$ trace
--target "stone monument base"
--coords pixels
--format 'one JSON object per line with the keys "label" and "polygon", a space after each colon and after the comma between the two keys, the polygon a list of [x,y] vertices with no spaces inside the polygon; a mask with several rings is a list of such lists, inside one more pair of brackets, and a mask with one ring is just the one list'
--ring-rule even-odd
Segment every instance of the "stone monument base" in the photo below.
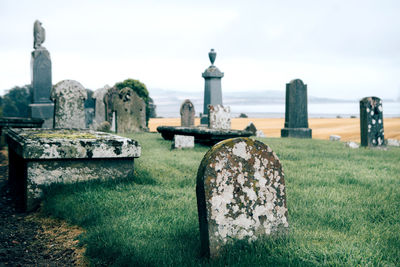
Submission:
{"label": "stone monument base", "polygon": [[281,137],[285,137],[302,138],[312,138],[312,129],[308,128],[285,128],[281,129]]}
{"label": "stone monument base", "polygon": [[209,118],[208,114],[201,114],[200,119],[200,124],[208,126],[209,122]]}
{"label": "stone monument base", "polygon": [[37,104],[39,103],[35,104],[30,104],[29,107],[30,117],[33,118],[39,118],[44,120],[44,124],[43,122],[42,128],[53,128],[54,112],[54,103],[43,103]]}
{"label": "stone monument base", "polygon": [[56,183],[71,183],[96,179],[103,180],[129,177],[133,174],[134,159],[141,156],[141,148],[138,142],[130,139],[106,133],[85,130],[47,129],[28,129],[10,129],[7,134],[9,157],[9,185],[18,208],[23,211],[32,211],[38,206],[47,186]]}

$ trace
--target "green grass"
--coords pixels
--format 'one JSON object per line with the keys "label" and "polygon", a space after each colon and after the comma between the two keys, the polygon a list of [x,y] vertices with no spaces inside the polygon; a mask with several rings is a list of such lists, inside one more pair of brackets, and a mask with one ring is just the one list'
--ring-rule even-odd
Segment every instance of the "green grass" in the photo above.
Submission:
{"label": "green grass", "polygon": [[400,149],[392,148],[387,151],[366,149],[352,149],[345,147],[343,143],[318,140],[267,138],[258,139],[269,145],[278,155],[284,167],[285,173],[290,230],[288,236],[278,239],[260,240],[250,245],[241,243],[228,247],[220,258],[208,261],[199,257],[200,244],[195,191],[195,182],[198,166],[208,147],[196,146],[194,150],[170,150],[171,143],[162,139],[158,134],[143,133],[128,135],[142,144],[142,156],[135,161],[135,176],[128,179],[101,182],[97,181],[80,183],[72,185],[55,185],[50,188],[44,203],[43,210],[46,214],[64,219],[71,223],[79,225],[88,231],[80,237],[81,243],[87,246],[87,255],[93,265],[124,266],[196,266],[200,265],[221,266],[277,266],[281,265],[306,266],[324,265],[351,266],[360,266],[400,266]]}

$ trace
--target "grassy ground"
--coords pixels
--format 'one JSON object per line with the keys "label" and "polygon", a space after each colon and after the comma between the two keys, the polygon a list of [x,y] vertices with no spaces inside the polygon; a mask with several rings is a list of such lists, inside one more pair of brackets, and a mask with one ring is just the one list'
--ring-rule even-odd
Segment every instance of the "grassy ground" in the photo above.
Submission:
{"label": "grassy ground", "polygon": [[94,265],[137,266],[193,266],[200,265],[223,266],[310,265],[350,265],[378,265],[395,266],[400,264],[400,149],[392,147],[389,151],[346,148],[343,143],[327,141],[271,138],[259,139],[272,147],[283,163],[287,189],[290,231],[286,238],[274,240],[261,240],[250,245],[240,243],[230,247],[219,259],[209,261],[199,258],[200,245],[195,190],[195,178],[200,161],[208,148],[199,145],[193,150],[170,150],[170,142],[164,140],[157,134],[142,133],[128,136],[139,141],[142,146],[142,156],[135,161],[135,176],[129,179],[104,182],[88,182],[72,185],[51,186],[42,210],[47,214],[64,219],[71,223],[84,227],[87,231],[80,241],[87,246],[87,255]]}

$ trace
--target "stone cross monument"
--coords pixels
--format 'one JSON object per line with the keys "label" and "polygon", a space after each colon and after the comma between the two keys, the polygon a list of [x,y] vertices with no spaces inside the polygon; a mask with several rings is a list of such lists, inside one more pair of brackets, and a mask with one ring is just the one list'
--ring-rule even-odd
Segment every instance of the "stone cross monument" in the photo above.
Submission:
{"label": "stone cross monument", "polygon": [[208,109],[208,105],[222,105],[222,96],[221,83],[221,79],[225,74],[219,70],[215,65],[214,67],[214,62],[216,57],[216,53],[213,48],[209,53],[209,58],[211,62],[211,66],[209,66],[202,75],[205,80],[204,99],[203,113],[201,117],[201,124],[208,125],[208,116],[209,112]]}
{"label": "stone cross monument", "polygon": [[285,122],[284,127],[281,131],[281,137],[312,138],[312,130],[308,126],[307,96],[307,86],[299,79],[295,79],[286,85],[286,93],[285,116]]}
{"label": "stone cross monument", "polygon": [[31,57],[31,73],[32,95],[32,102],[29,106],[30,116],[33,118],[40,118],[44,120],[43,128],[52,128],[53,124],[54,106],[53,102],[50,99],[50,94],[52,86],[52,75],[50,54],[46,48],[41,45],[45,40],[45,29],[41,25],[40,21],[36,20],[34,24],[34,50]]}

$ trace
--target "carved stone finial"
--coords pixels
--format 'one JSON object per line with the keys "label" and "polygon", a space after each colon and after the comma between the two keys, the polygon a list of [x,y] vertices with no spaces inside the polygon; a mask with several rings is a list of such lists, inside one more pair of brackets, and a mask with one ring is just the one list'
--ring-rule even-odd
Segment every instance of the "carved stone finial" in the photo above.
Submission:
{"label": "carved stone finial", "polygon": [[216,58],[216,51],[215,53],[214,49],[210,49],[212,50],[208,53],[210,61],[211,61],[212,66],[213,66]]}
{"label": "carved stone finial", "polygon": [[34,49],[41,49],[45,48],[41,46],[42,44],[45,40],[45,30],[41,25],[43,24],[38,20],[37,19],[34,23]]}

